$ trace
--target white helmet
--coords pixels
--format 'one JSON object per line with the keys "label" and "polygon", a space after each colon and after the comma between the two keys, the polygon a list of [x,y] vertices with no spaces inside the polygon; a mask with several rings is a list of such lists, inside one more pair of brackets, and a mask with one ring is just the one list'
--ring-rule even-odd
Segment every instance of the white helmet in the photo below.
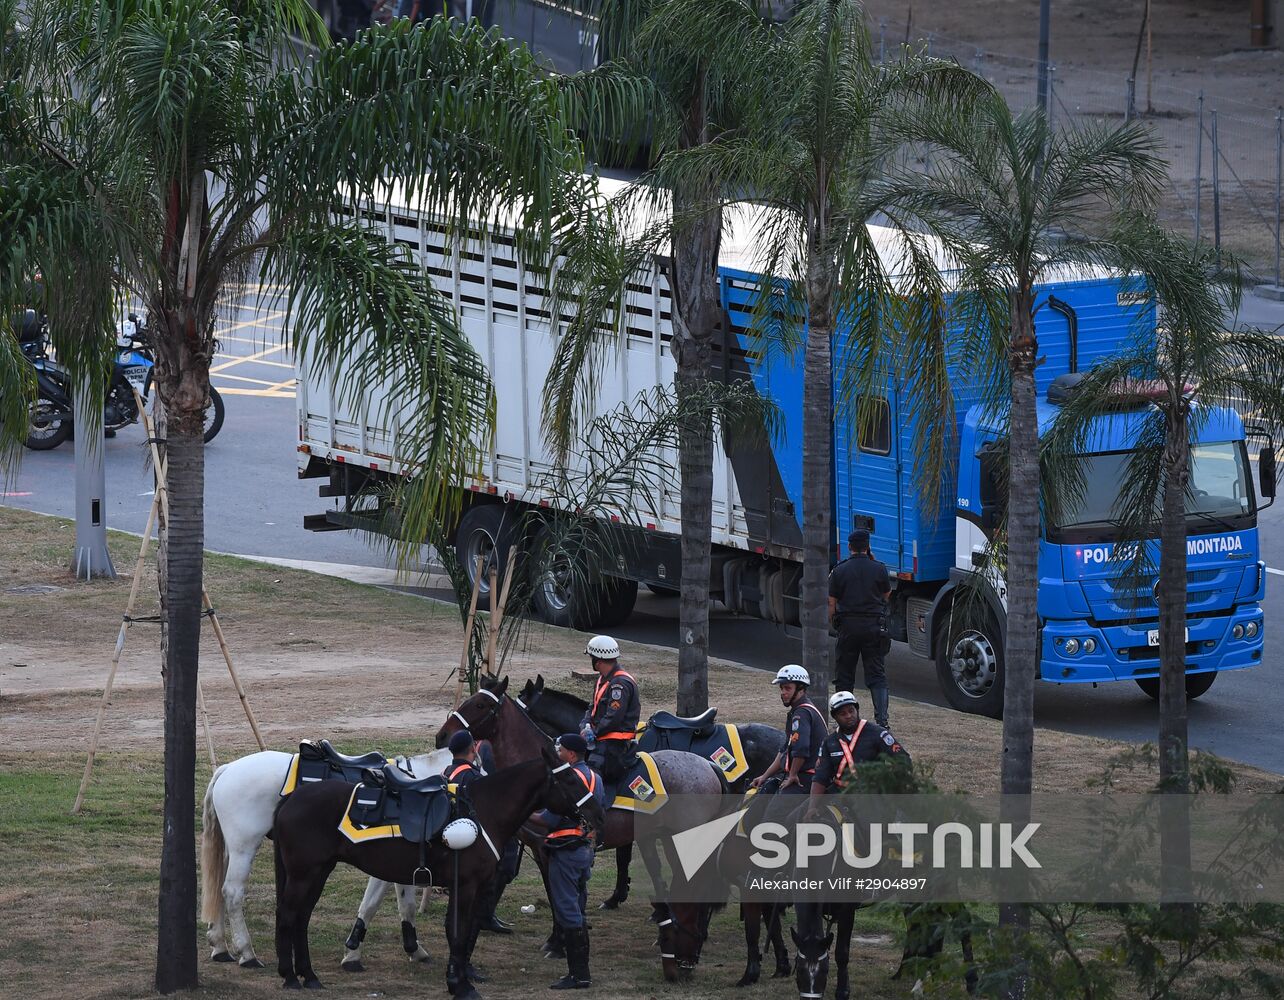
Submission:
{"label": "white helmet", "polygon": [[585,654],[600,660],[609,660],[618,659],[620,655],[618,644],[614,638],[606,635],[598,635],[591,639],[586,646]]}
{"label": "white helmet", "polygon": [[478,826],[472,819],[460,818],[449,823],[442,832],[442,837],[447,846],[454,850],[464,850],[476,842],[478,835]]}
{"label": "white helmet", "polygon": [[808,672],[802,666],[795,664],[788,664],[779,669],[772,683],[776,685],[787,683],[810,685],[810,678]]}
{"label": "white helmet", "polygon": [[849,691],[839,691],[832,695],[829,701],[829,711],[832,716],[839,709],[845,706],[851,706],[859,708],[857,699],[853,693]]}

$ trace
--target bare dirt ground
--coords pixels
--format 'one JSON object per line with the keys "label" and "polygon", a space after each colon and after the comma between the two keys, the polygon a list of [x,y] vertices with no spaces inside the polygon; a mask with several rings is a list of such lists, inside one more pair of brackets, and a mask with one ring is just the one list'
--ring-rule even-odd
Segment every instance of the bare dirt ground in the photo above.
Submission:
{"label": "bare dirt ground", "polygon": [[[128,580],[76,585],[63,568],[74,537],[69,523],[0,506],[0,875],[5,930],[0,936],[0,997],[130,998],[151,995],[160,832],[162,710],[156,625],[136,624],[130,633],[85,809],[77,818],[68,815],[129,587]],[[206,574],[237,666],[270,747],[289,750],[302,738],[330,736],[344,749],[410,752],[428,747],[450,707],[463,631],[455,608],[305,573],[211,555]],[[738,990],[731,986],[743,967],[745,945],[734,907],[716,917],[694,984],[670,988],[660,978],[640,864],[634,873],[633,898],[617,913],[592,912],[596,995],[694,1000],[793,996],[792,980]],[[342,866],[333,874],[313,920],[311,938],[319,972],[334,997],[444,996],[441,901],[419,920],[421,939],[435,957],[428,967],[406,963],[392,907],[377,916],[366,944],[368,972],[354,978],[338,971],[341,948],[365,882],[360,873]],[[896,734],[947,790],[997,791],[1001,734],[999,723],[893,700]],[[537,958],[549,918],[534,866],[528,863],[500,909],[518,931],[512,938],[481,937],[476,960],[493,978],[480,988],[488,1000],[526,997],[562,973],[557,963]],[[278,996],[272,937],[273,892],[271,852],[258,852],[246,906],[257,950],[270,967],[257,973],[211,963],[200,928],[202,998]],[[852,967],[854,995],[909,999],[913,980],[888,981],[899,955],[901,924],[893,911],[861,913]],[[1036,744],[1036,784],[1043,791],[1083,790],[1124,747],[1107,741],[1040,731]],[[518,682],[539,672],[555,687],[587,692],[570,670],[583,665],[583,634],[539,627],[529,629],[504,669]],[[728,720],[781,722],[780,704],[764,673],[715,662],[710,675],[711,698]],[[216,646],[210,639],[202,649],[202,676],[220,761],[255,749]],[[623,658],[640,683],[646,710],[674,705],[673,652],[626,643]],[[1276,791],[1279,777],[1234,764],[1242,791]],[[614,864],[600,858],[590,889],[591,907],[610,893]],[[112,534],[116,566],[132,567],[138,539]],[[1155,775],[1128,772],[1117,787],[1149,788]],[[211,770],[199,735],[197,788],[203,790]],[[963,997],[962,982],[937,982],[931,995]],[[149,575],[137,615],[154,611],[154,580]],[[62,588],[31,594],[32,585]]]}

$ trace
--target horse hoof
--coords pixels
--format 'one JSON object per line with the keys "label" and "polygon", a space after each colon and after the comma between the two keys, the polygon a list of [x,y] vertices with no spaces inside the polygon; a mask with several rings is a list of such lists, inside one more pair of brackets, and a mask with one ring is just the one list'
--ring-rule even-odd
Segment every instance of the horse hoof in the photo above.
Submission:
{"label": "horse hoof", "polygon": [[748,987],[757,984],[760,978],[756,975],[751,976],[747,974],[735,983],[735,987],[740,988]]}
{"label": "horse hoof", "polygon": [[321,990],[325,989],[324,985],[315,977],[312,977],[304,981],[304,988],[311,990]]}
{"label": "horse hoof", "polygon": [[455,993],[456,1000],[481,1000],[481,994],[470,985],[465,988]]}
{"label": "horse hoof", "polygon": [[599,904],[599,909],[606,910],[617,910],[621,901],[617,900],[613,897],[611,897]]}
{"label": "horse hoof", "polygon": [[265,967],[263,962],[256,957],[238,963],[242,969],[260,969]]}
{"label": "horse hoof", "polygon": [[773,979],[777,979],[790,977],[793,973],[793,969],[786,967],[777,967],[772,976]]}
{"label": "horse hoof", "polygon": [[296,977],[291,977],[284,980],[282,988],[288,990],[301,990],[302,986]]}
{"label": "horse hoof", "polygon": [[231,963],[235,961],[234,957],[225,951],[220,951],[212,955],[211,960],[220,963]]}
{"label": "horse hoof", "polygon": [[416,953],[410,957],[412,962],[422,964],[427,964],[431,962],[431,955],[427,951],[420,947]]}
{"label": "horse hoof", "polygon": [[360,960],[352,960],[343,962],[341,967],[344,972],[353,973],[357,973],[366,971],[364,966]]}

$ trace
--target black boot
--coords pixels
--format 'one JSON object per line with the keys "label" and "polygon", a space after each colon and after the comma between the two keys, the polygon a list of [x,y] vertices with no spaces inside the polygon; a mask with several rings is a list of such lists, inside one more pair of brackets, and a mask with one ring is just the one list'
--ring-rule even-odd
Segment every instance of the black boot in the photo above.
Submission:
{"label": "black boot", "polygon": [[485,904],[479,924],[479,930],[499,934],[512,934],[511,926],[498,918],[496,911],[498,903],[504,887],[498,875],[489,887]]}
{"label": "black boot", "polygon": [[553,990],[584,989],[591,987],[591,979],[589,967],[589,941],[587,931],[582,927],[564,930],[568,967],[568,974],[549,986]]}
{"label": "black boot", "polygon": [[542,947],[542,956],[547,959],[566,959],[565,944],[565,929],[555,923],[552,932]]}
{"label": "black boot", "polygon": [[877,687],[870,690],[874,707],[876,724],[885,729],[889,728],[888,716],[889,702],[889,690],[885,687]]}

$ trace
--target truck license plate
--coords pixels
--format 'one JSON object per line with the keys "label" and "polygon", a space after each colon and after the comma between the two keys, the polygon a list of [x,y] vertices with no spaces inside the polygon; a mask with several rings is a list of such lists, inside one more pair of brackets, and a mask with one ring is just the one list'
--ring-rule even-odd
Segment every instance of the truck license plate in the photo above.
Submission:
{"label": "truck license plate", "polygon": [[[1147,633],[1148,646],[1155,647],[1159,645],[1159,630],[1149,630]],[[1185,631],[1185,641],[1189,643],[1189,630],[1188,627]]]}

